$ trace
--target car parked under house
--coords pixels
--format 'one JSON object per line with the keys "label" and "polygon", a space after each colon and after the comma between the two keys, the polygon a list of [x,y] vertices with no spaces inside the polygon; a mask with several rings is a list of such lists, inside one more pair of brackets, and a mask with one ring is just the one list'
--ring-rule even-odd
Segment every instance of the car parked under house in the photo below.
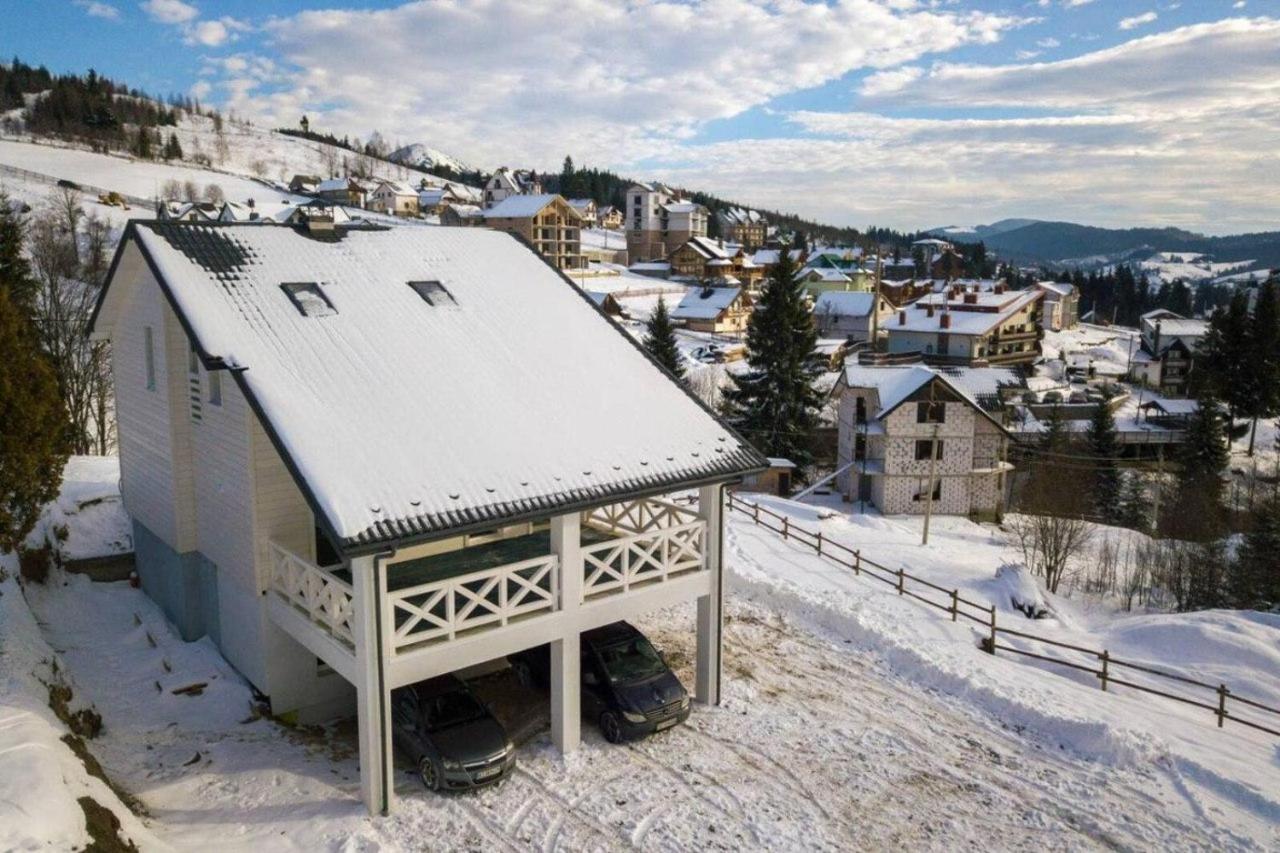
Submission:
{"label": "car parked under house", "polygon": [[[315,224],[224,224],[133,221],[125,231],[92,323],[93,334],[112,343],[123,501],[133,519],[140,581],[189,640],[207,634],[244,677],[269,698],[273,713],[313,719],[356,710],[363,800],[372,813],[391,809],[391,691],[545,643],[551,644],[551,737],[560,750],[572,750],[579,741],[579,637],[582,632],[689,599],[697,602],[696,699],[719,702],[722,488],[767,463],[663,371],[574,285],[511,235],[487,230]],[[693,507],[662,495],[697,489]]]}

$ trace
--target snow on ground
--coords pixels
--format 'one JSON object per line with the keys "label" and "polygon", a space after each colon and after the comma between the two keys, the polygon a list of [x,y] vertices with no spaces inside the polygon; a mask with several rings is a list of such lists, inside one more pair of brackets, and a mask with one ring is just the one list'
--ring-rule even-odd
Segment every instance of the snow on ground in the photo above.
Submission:
{"label": "snow on ground", "polygon": [[[46,508],[36,528],[28,539],[30,545],[37,547],[44,541],[55,542],[63,560],[79,560],[128,553],[133,550],[131,522],[123,507],[118,485],[120,476],[118,457],[77,456],[70,458],[64,470],[60,497]],[[65,531],[66,539],[61,538],[59,531]]]}
{"label": "snow on ground", "polygon": [[1141,263],[1141,269],[1149,274],[1155,281],[1171,283],[1178,280],[1193,282],[1212,279],[1217,276],[1253,265],[1256,261],[1248,260],[1229,262],[1212,262],[1199,253],[1161,252],[1151,258]]}
{"label": "snow on ground", "polygon": [[[397,777],[399,808],[390,819],[369,819],[360,804],[352,725],[294,729],[255,715],[252,690],[205,640],[183,643],[143,591],[54,572],[47,586],[27,586],[26,600],[11,579],[0,588],[0,811],[0,847],[76,845],[83,823],[69,796],[88,785],[57,750],[58,725],[43,705],[41,686],[24,674],[46,670],[55,652],[82,702],[91,699],[103,716],[104,732],[91,746],[113,780],[140,798],[149,813],[144,824],[124,813],[126,831],[145,849],[264,850],[538,849],[838,849],[903,847],[944,850],[973,846],[1028,850],[1120,848],[1264,849],[1280,843],[1279,753],[1273,741],[1224,731],[1153,701],[1105,693],[1063,675],[976,651],[975,633],[846,574],[731,513],[725,542],[731,579],[725,633],[725,701],[720,708],[697,707],[686,726],[621,748],[605,744],[588,721],[581,750],[565,759],[556,755],[543,727],[521,745],[518,773],[493,789],[461,796],[428,795],[405,768]],[[993,565],[1008,555],[988,527],[939,517],[928,550],[911,542],[920,533],[915,521],[831,514],[831,510],[773,499],[769,505],[887,562],[897,559],[938,580],[955,577],[973,596],[1008,588],[993,580]],[[1200,635],[1157,615],[1120,620],[1051,598],[1060,631],[1095,632],[1094,619],[1135,648],[1197,656],[1184,664],[1216,669],[1224,656],[1273,680],[1278,669],[1274,640],[1241,657],[1245,645],[1278,630],[1273,619],[1199,614]],[[640,620],[687,685],[692,683],[692,606],[681,606]],[[545,695],[519,693],[520,713],[545,716]],[[172,690],[197,680],[207,684],[200,695],[174,695]]]}

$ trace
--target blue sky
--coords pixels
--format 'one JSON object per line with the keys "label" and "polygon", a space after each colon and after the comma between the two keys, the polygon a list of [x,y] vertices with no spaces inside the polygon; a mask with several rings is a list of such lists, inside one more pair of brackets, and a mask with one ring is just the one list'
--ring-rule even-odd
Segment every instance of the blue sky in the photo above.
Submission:
{"label": "blue sky", "polygon": [[280,0],[4,0],[13,10],[0,33],[0,52],[63,71],[97,70],[156,93],[188,92],[264,124],[293,124],[304,111],[316,126],[365,138],[375,129],[393,143],[425,142],[485,168],[505,163],[551,169],[569,152],[577,161],[682,183],[755,203],[855,225],[879,224],[910,228],[1028,216],[1111,225],[1175,225],[1217,234],[1280,227],[1278,131],[1280,124],[1280,0],[643,0],[468,0],[288,2]]}

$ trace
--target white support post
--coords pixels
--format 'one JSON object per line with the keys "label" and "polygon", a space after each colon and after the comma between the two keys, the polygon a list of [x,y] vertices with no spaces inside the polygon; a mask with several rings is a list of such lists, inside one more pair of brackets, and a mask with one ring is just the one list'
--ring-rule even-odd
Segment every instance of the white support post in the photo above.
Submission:
{"label": "white support post", "polygon": [[698,514],[706,523],[706,538],[703,556],[711,576],[711,592],[697,599],[696,638],[696,671],[695,696],[699,702],[710,705],[720,705],[721,657],[723,611],[722,548],[722,514],[723,486],[718,484],[700,488]]}
{"label": "white support post", "polygon": [[551,548],[559,558],[560,576],[560,607],[563,612],[564,636],[551,643],[551,731],[554,744],[564,754],[574,751],[580,743],[581,712],[580,657],[579,629],[576,612],[580,606],[584,573],[580,534],[581,530],[580,513],[554,516],[551,520]]}
{"label": "white support post", "polygon": [[391,740],[390,695],[387,689],[385,645],[377,620],[381,607],[385,605],[385,583],[375,576],[375,556],[357,557],[351,561],[357,702],[358,743],[362,798],[370,815],[386,815],[392,808],[393,786]]}

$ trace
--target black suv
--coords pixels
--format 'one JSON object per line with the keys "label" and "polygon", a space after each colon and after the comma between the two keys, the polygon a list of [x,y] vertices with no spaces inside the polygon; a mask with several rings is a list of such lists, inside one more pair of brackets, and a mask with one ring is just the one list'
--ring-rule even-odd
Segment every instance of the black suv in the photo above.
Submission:
{"label": "black suv", "polygon": [[[686,690],[645,636],[629,623],[618,622],[584,632],[581,636],[582,709],[584,714],[597,720],[603,736],[613,743],[667,729],[687,719],[690,711],[690,701]],[[508,657],[518,680],[527,686],[548,686],[550,678],[550,652],[548,644],[514,654]]]}
{"label": "black suv", "polygon": [[462,681],[452,675],[445,675],[395,690],[392,694],[392,721],[394,742],[416,765],[426,787],[431,790],[472,788],[496,782],[513,770],[516,762],[514,747],[503,727]]}

